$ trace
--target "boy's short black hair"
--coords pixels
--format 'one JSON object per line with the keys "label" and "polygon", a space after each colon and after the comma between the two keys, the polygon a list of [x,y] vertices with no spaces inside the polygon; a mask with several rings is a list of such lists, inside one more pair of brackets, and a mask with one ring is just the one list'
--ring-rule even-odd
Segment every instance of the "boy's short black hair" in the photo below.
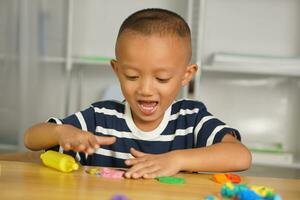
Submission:
{"label": "boy's short black hair", "polygon": [[147,35],[156,34],[163,36],[167,35],[171,35],[178,36],[184,38],[191,38],[190,28],[183,18],[179,15],[171,11],[159,8],[150,8],[148,9],[144,9],[136,12],[132,14],[127,18],[123,22],[119,30],[118,39],[123,32],[131,31]]}

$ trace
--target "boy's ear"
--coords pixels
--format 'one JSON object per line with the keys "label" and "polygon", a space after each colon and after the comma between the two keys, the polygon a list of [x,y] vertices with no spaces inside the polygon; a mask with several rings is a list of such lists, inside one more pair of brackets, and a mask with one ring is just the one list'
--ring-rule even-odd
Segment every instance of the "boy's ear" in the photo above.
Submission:
{"label": "boy's ear", "polygon": [[182,80],[182,86],[185,86],[186,85],[191,81],[198,69],[198,66],[195,64],[191,64],[187,66],[185,72],[184,76]]}
{"label": "boy's ear", "polygon": [[110,63],[112,68],[115,73],[117,74],[118,69],[117,64],[117,60],[113,59],[110,61]]}

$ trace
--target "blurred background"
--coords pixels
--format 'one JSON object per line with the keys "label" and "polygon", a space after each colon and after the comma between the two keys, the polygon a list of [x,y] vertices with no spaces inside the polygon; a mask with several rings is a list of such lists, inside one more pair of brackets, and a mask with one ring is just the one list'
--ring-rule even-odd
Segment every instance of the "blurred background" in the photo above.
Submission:
{"label": "blurred background", "polygon": [[189,87],[183,89],[178,98],[188,97],[202,101],[207,105],[209,111],[230,125],[240,130],[243,142],[253,152],[253,167],[242,175],[300,178],[300,148],[298,144],[300,139],[300,1],[296,0],[171,0],[88,0],[0,0],[0,153],[27,151],[23,145],[23,136],[25,129],[36,123],[46,121],[50,116],[63,117],[87,107],[93,102],[105,99],[123,100],[118,83],[109,65],[109,60],[114,57],[114,46],[119,26],[128,15],[140,9],[156,7],[169,9],[176,12],[186,19],[192,29],[193,51],[193,62],[198,63],[201,69]]}

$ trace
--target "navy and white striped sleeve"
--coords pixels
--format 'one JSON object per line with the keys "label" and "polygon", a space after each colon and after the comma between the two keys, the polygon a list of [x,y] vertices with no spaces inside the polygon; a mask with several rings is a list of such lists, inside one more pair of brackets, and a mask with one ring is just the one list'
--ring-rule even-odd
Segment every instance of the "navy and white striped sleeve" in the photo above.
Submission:
{"label": "navy and white striped sleeve", "polygon": [[[91,107],[87,109],[80,112],[78,112],[67,117],[63,119],[59,119],[53,117],[48,120],[49,123],[64,124],[68,124],[80,129],[84,131],[88,131],[94,133],[95,131],[95,118],[94,109],[95,108]],[[60,146],[58,145],[46,150],[52,150],[57,151],[68,154],[74,157],[83,164],[85,164],[86,160],[86,155],[83,153],[77,153],[73,151],[66,151]]]}
{"label": "navy and white striped sleeve", "polygon": [[47,121],[51,123],[62,124],[68,124],[83,130],[86,131],[94,132],[95,130],[95,118],[94,109],[95,108],[91,107],[81,112],[78,112],[67,117],[63,119],[54,118],[54,117],[51,118]]}
{"label": "navy and white striped sleeve", "polygon": [[231,134],[236,138],[241,141],[241,137],[239,131],[235,129],[230,127],[223,122],[218,119],[208,112],[205,106],[203,106],[199,111],[196,122],[196,125],[194,131],[194,146],[197,147],[203,147],[208,146],[221,142],[221,141],[226,134]]}

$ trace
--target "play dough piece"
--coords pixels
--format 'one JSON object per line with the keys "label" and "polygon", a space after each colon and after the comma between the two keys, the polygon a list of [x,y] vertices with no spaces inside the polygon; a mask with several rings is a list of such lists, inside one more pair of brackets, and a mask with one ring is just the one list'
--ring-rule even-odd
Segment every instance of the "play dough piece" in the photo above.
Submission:
{"label": "play dough piece", "polygon": [[185,179],[184,178],[180,178],[169,176],[159,176],[161,177],[156,177],[156,181],[157,180],[162,183],[173,184],[183,184],[185,183]]}

